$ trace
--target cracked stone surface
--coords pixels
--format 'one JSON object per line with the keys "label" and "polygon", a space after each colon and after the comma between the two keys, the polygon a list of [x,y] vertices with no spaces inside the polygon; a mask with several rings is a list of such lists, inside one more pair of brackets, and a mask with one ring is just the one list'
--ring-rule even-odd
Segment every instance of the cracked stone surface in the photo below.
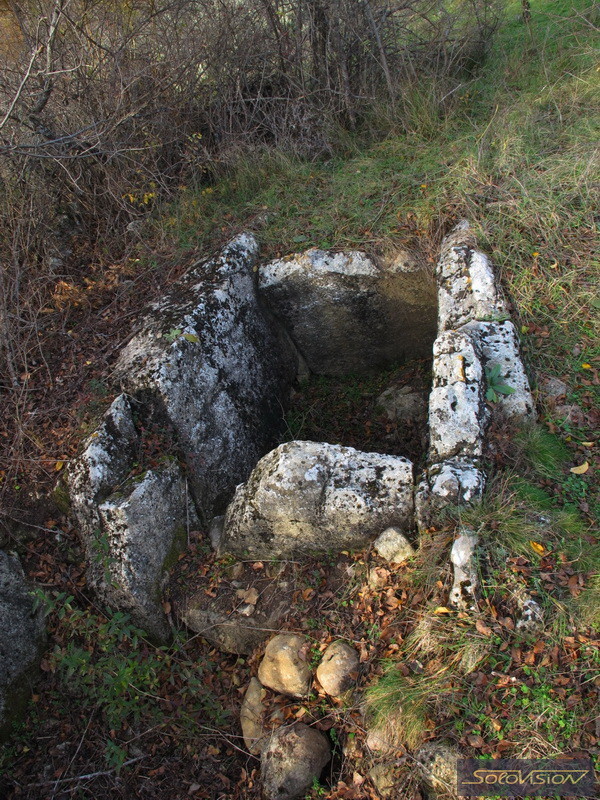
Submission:
{"label": "cracked stone surface", "polygon": [[220,551],[257,558],[284,558],[364,546],[387,527],[394,526],[407,533],[413,529],[413,470],[411,462],[404,458],[361,452],[349,447],[313,442],[293,441],[280,446],[263,458],[252,473],[247,483],[240,486],[226,512]]}
{"label": "cracked stone surface", "polygon": [[376,263],[363,252],[354,251],[339,253],[311,249],[306,252],[269,263],[259,268],[259,291],[270,309],[286,328],[310,369],[317,374],[337,375],[369,372],[409,358],[427,356],[436,331],[436,293],[435,282],[427,269],[419,266],[405,254],[384,264]]}
{"label": "cracked stone surface", "polygon": [[85,539],[88,558],[88,579],[104,602],[114,608],[130,613],[134,622],[159,641],[166,641],[170,635],[170,629],[161,606],[161,590],[167,577],[165,567],[172,556],[184,546],[188,526],[197,527],[197,520],[193,507],[189,500],[185,479],[178,464],[172,463],[159,470],[149,471],[140,477],[129,482],[118,492],[112,494],[97,507],[102,528]]}

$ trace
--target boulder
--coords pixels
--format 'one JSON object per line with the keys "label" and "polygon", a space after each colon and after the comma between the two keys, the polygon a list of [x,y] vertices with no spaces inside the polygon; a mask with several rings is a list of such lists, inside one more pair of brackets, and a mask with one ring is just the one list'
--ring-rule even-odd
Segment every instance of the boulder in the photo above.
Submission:
{"label": "boulder", "polygon": [[295,697],[304,697],[308,695],[312,681],[312,673],[307,661],[307,654],[309,643],[305,636],[289,633],[283,633],[275,636],[268,643],[258,671],[258,677],[262,685],[267,687],[279,693]]}
{"label": "boulder", "polygon": [[126,394],[120,394],[114,400],[106,412],[99,426],[84,442],[81,454],[69,466],[66,479],[72,509],[83,532],[88,535],[101,526],[98,505],[120,485],[125,481],[138,457],[141,446],[140,438],[135,425],[132,401]]}
{"label": "boulder", "polygon": [[481,456],[483,452],[484,435],[488,419],[484,396],[484,377],[479,348],[468,333],[449,331],[440,335],[434,344],[433,382],[429,400],[429,428],[430,438],[429,461],[435,463],[458,456],[471,458]]}
{"label": "boulder", "polygon": [[477,608],[476,594],[479,583],[477,570],[474,556],[479,537],[471,531],[462,531],[454,542],[451,551],[451,560],[453,567],[453,586],[450,593],[450,604],[461,610],[471,611]]}
{"label": "boulder", "polygon": [[11,727],[23,710],[30,691],[30,683],[36,671],[41,657],[45,634],[42,608],[36,609],[34,599],[27,584],[19,561],[16,556],[0,550],[0,737],[4,738],[10,731]]}
{"label": "boulder", "polygon": [[383,529],[393,525],[406,532],[411,531],[413,526],[412,463],[402,458],[358,451],[352,448],[322,443],[294,441],[280,446],[262,459],[252,473],[247,483],[239,486],[226,512],[220,551],[258,558],[284,558],[366,546]]}
{"label": "boulder", "polygon": [[428,797],[439,799],[458,800],[457,787],[457,763],[460,753],[454,746],[440,741],[431,741],[424,744],[415,754],[415,760],[421,776],[428,791]]}
{"label": "boulder", "polygon": [[272,734],[262,751],[261,758],[261,773],[264,793],[268,800],[297,800],[304,797],[331,758],[331,748],[325,736],[317,730],[302,723],[296,723],[289,727],[281,727]]}
{"label": "boulder", "polygon": [[244,696],[240,712],[240,719],[244,741],[247,748],[251,754],[256,755],[260,754],[264,745],[264,739],[266,735],[266,731],[263,723],[265,711],[265,706],[263,702],[265,691],[262,685],[256,678],[252,678]]}
{"label": "boulder", "polygon": [[333,697],[339,697],[356,685],[356,681],[359,667],[359,657],[355,649],[344,641],[337,641],[332,643],[326,648],[316,673],[317,679],[327,694]]}
{"label": "boulder", "polygon": [[415,555],[415,550],[410,542],[402,532],[402,531],[395,527],[389,527],[381,533],[374,543],[374,547],[380,556],[391,563],[402,563]]}
{"label": "boulder", "polygon": [[222,511],[238,482],[246,479],[259,458],[273,446],[283,424],[283,409],[298,366],[288,339],[280,333],[258,302],[253,269],[258,251],[257,241],[250,234],[242,234],[230,242],[217,257],[197,265],[173,287],[167,296],[152,306],[149,314],[142,320],[139,331],[122,352],[115,367],[114,376],[125,392],[141,398],[157,420],[165,422],[172,430],[187,462],[189,486],[203,524]]}
{"label": "boulder", "polygon": [[403,258],[391,260],[386,264],[377,264],[364,253],[355,251],[340,253],[311,249],[304,253],[276,260],[259,268],[259,290],[262,298],[286,329],[312,372],[327,375],[369,372],[409,358],[428,356],[436,331],[436,293],[434,281],[428,271]]}

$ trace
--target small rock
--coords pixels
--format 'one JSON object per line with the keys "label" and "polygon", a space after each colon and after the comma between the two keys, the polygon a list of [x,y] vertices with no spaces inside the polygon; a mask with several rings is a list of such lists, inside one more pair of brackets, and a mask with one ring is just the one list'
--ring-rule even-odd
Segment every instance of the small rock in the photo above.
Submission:
{"label": "small rock", "polygon": [[392,386],[384,391],[378,398],[376,402],[376,407],[381,408],[390,420],[395,421],[406,421],[425,417],[427,406],[426,402],[422,394],[413,391],[408,387],[402,387]]}
{"label": "small rock", "polygon": [[290,727],[282,727],[273,733],[262,750],[261,759],[261,771],[264,793],[268,800],[296,800],[303,797],[320,775],[331,756],[330,744],[322,733],[302,723],[296,723]]}
{"label": "small rock", "polygon": [[457,761],[459,757],[459,752],[455,747],[441,742],[431,741],[423,745],[415,754],[415,758],[426,787],[432,791],[435,798],[457,798],[456,780],[457,772]]}
{"label": "small rock", "polygon": [[476,593],[478,585],[478,576],[474,560],[475,548],[478,542],[478,537],[472,532],[464,532],[454,541],[451,552],[451,559],[454,569],[454,581],[450,596],[450,604],[462,610],[473,610],[477,608]]}
{"label": "small rock", "polygon": [[391,753],[395,748],[396,743],[391,741],[385,731],[378,727],[368,729],[366,740],[366,745],[369,750],[375,753],[386,754]]}
{"label": "small rock", "polygon": [[415,550],[401,530],[396,527],[389,527],[381,533],[379,537],[374,541],[374,546],[380,556],[391,563],[402,563],[415,555]]}
{"label": "small rock", "polygon": [[555,377],[549,377],[541,382],[541,388],[544,395],[549,399],[555,401],[559,398],[565,396],[569,390],[569,386],[561,380]]}
{"label": "small rock", "polygon": [[585,413],[579,405],[575,404],[562,404],[556,406],[554,412],[555,416],[565,422],[571,423],[577,426],[583,426],[586,420]]}
{"label": "small rock", "polygon": [[240,712],[240,719],[244,741],[247,748],[252,755],[259,755],[264,745],[264,740],[266,733],[263,724],[263,720],[265,707],[262,701],[265,694],[264,688],[256,678],[252,678],[244,697]]}
{"label": "small rock", "polygon": [[356,681],[356,675],[359,665],[359,657],[354,648],[341,640],[330,644],[325,651],[316,673],[319,681],[326,693],[333,697],[338,697],[348,690]]}
{"label": "small rock", "polygon": [[309,641],[303,636],[295,634],[285,633],[276,635],[268,643],[258,671],[258,678],[263,685],[277,692],[294,697],[303,697],[308,694],[312,678],[311,669],[307,663],[305,653]]}
{"label": "small rock", "polygon": [[519,606],[521,614],[520,618],[517,622],[516,629],[522,633],[531,634],[537,633],[543,630],[544,622],[544,617],[542,609],[535,600],[525,593],[519,599]]}
{"label": "small rock", "polygon": [[396,787],[395,774],[395,764],[387,762],[376,765],[370,769],[368,774],[370,779],[375,787],[378,794],[384,800],[391,797]]}

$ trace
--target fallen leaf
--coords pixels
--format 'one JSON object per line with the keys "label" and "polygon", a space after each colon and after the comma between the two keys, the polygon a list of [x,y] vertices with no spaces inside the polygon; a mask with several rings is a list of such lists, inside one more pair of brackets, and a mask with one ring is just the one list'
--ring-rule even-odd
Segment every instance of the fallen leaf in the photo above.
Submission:
{"label": "fallen leaf", "polygon": [[435,609],[433,613],[436,614],[449,614],[453,613],[451,609],[447,608],[447,607],[440,606]]}
{"label": "fallen leaf", "polygon": [[571,468],[570,471],[571,473],[579,475],[584,474],[588,471],[589,467],[589,463],[590,462],[586,461],[584,463],[578,466]]}
{"label": "fallen leaf", "polygon": [[64,461],[57,461],[55,464],[55,468],[54,466],[55,471],[60,471],[64,466]]}
{"label": "fallen leaf", "polygon": [[586,447],[593,447],[595,443],[591,441],[585,441],[581,443],[581,444]]}
{"label": "fallen leaf", "polygon": [[169,601],[165,601],[162,605],[163,605],[163,609],[165,614],[169,614],[171,611],[171,604]]}
{"label": "fallen leaf", "polygon": [[492,632],[491,628],[487,627],[479,618],[476,622],[476,628],[478,632],[485,636],[491,636]]}
{"label": "fallen leaf", "polygon": [[531,547],[534,551],[537,554],[541,556],[545,554],[546,550],[544,546],[541,544],[535,541],[531,540],[529,543]]}

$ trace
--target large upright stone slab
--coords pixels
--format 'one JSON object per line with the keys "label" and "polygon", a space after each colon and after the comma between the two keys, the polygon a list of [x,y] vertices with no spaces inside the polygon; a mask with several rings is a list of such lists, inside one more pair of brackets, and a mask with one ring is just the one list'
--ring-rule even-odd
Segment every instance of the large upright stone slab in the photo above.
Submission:
{"label": "large upright stone slab", "polygon": [[413,470],[411,462],[404,458],[357,451],[353,448],[314,442],[294,441],[282,445],[260,460],[247,483],[239,486],[225,516],[223,532],[219,547],[220,551],[255,558],[281,558],[363,547],[391,525],[410,533],[414,525]]}
{"label": "large upright stone slab", "polygon": [[18,558],[0,549],[0,739],[8,734],[12,725],[22,711],[30,689],[30,681],[40,660],[44,638],[43,614],[41,608],[36,608],[33,596],[31,594]]}
{"label": "large upright stone slab", "polygon": [[397,259],[386,264],[377,264],[364,253],[355,251],[337,253],[311,249],[304,253],[277,260],[259,268],[259,290],[262,298],[288,331],[311,371],[318,374],[333,375],[369,372],[412,357],[428,357],[436,331],[436,291],[433,279],[429,272],[410,261]]}
{"label": "large upright stone slab", "polygon": [[206,522],[223,508],[238,483],[246,479],[259,458],[274,444],[282,424],[283,407],[296,372],[296,359],[286,338],[279,333],[259,304],[255,289],[254,267],[258,250],[257,242],[250,234],[242,234],[230,242],[217,257],[194,268],[171,291],[167,297],[152,306],[139,331],[119,356],[114,375],[124,390],[141,399],[171,426],[187,461],[189,485],[201,518]]}

